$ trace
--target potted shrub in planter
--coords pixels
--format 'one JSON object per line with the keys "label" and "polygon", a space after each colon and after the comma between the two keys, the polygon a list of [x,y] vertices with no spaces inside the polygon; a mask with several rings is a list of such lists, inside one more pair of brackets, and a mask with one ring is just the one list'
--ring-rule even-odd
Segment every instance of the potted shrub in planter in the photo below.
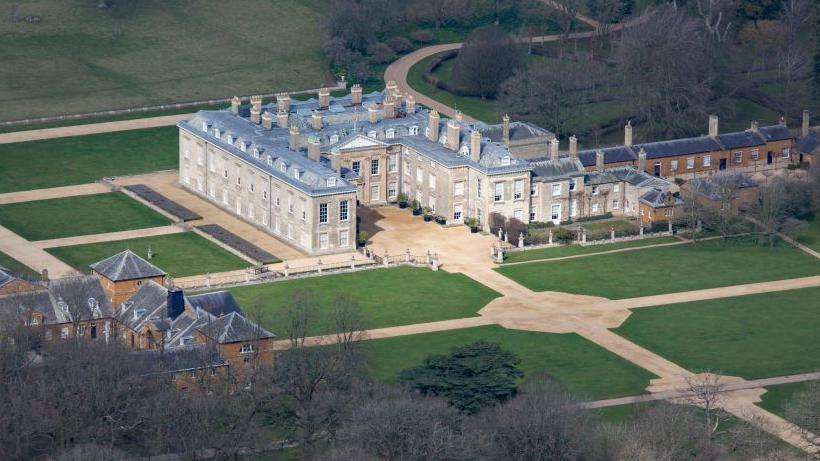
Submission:
{"label": "potted shrub in planter", "polygon": [[417,200],[413,200],[411,206],[412,204],[412,212],[414,216],[418,216],[421,215],[421,208],[419,203]]}
{"label": "potted shrub in planter", "polygon": [[423,218],[425,222],[430,222],[433,220],[433,216],[431,213],[432,210],[428,207],[424,207],[422,211],[423,211]]}
{"label": "potted shrub in planter", "polygon": [[357,245],[360,247],[364,247],[366,244],[369,237],[369,233],[365,231],[360,231],[357,236]]}
{"label": "potted shrub in planter", "polygon": [[397,195],[397,200],[399,208],[403,208],[401,209],[407,208],[408,204],[408,197],[405,193],[401,193]]}
{"label": "potted shrub in planter", "polygon": [[478,224],[478,220],[475,218],[466,218],[464,222],[466,226],[470,228],[470,232],[472,233],[476,233],[479,231]]}
{"label": "potted shrub in planter", "polygon": [[446,225],[447,221],[445,217],[440,215],[436,215],[435,218],[436,222],[441,225]]}

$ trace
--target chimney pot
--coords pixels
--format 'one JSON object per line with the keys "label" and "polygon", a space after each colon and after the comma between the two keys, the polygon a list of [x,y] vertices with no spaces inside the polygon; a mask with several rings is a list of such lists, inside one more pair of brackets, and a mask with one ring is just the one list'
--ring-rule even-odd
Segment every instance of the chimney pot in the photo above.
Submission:
{"label": "chimney pot", "polygon": [[505,146],[509,148],[510,142],[510,118],[508,114],[505,114],[502,119],[502,140]]}
{"label": "chimney pot", "polygon": [[642,148],[641,148],[638,155],[638,160],[639,162],[638,167],[640,171],[646,171],[646,165],[647,155],[646,151]]}
{"label": "chimney pot", "polygon": [[239,97],[238,96],[234,96],[231,100],[231,112],[235,115],[239,114],[239,110],[241,105],[241,101]]}
{"label": "chimney pot", "polygon": [[299,131],[299,127],[295,124],[290,127],[290,139],[289,146],[291,150],[295,151],[299,151],[300,149]]}
{"label": "chimney pot", "polygon": [[559,146],[559,141],[557,137],[553,137],[550,141],[548,151],[550,160],[553,160],[558,158]]}
{"label": "chimney pot", "polygon": [[262,115],[262,124],[264,129],[270,130],[272,127],[272,117],[269,111],[265,111]]}
{"label": "chimney pot", "polygon": [[279,110],[277,113],[277,126],[281,128],[287,128],[288,126],[288,121],[289,119],[288,112]]}
{"label": "chimney pot", "polygon": [[309,159],[315,162],[320,162],[320,141],[318,137],[314,135],[309,137],[308,142],[307,150]]}
{"label": "chimney pot", "polygon": [[395,118],[395,101],[392,99],[388,100],[385,100],[383,104],[384,119],[390,119]]}
{"label": "chimney pot", "polygon": [[605,165],[605,155],[603,151],[602,150],[598,150],[597,152],[596,150],[596,168],[599,170],[603,170]]}
{"label": "chimney pot", "polygon": [[375,103],[368,106],[368,118],[369,122],[374,124],[378,122],[378,108],[377,108]]}
{"label": "chimney pot", "polygon": [[406,106],[406,113],[411,114],[415,113],[416,107],[415,99],[412,94],[408,94],[405,100]]}
{"label": "chimney pot", "polygon": [[759,123],[757,120],[753,120],[751,123],[750,128],[751,131],[755,133],[757,133],[759,130]]}
{"label": "chimney pot", "polygon": [[251,122],[255,124],[259,124],[260,122],[260,110],[257,106],[253,105],[250,111],[250,118]]}
{"label": "chimney pot", "polygon": [[455,120],[451,119],[447,121],[447,145],[451,150],[455,151],[459,151],[460,139],[460,126]]}
{"label": "chimney pot", "polygon": [[290,104],[290,97],[288,93],[280,93],[276,95],[277,100],[278,112],[283,112],[288,113]]}
{"label": "chimney pot", "polygon": [[329,88],[321,88],[318,93],[319,101],[319,105],[321,109],[325,109],[329,107],[330,93]]}
{"label": "chimney pot", "polygon": [[573,134],[569,139],[569,153],[570,157],[575,158],[577,157],[577,137]]}
{"label": "chimney pot", "polygon": [[784,127],[787,126],[787,122],[785,116],[781,116],[779,120],[779,124]]}
{"label": "chimney pot", "polygon": [[331,161],[331,169],[338,174],[341,174],[341,155],[340,151],[337,147],[332,148],[330,157]]}
{"label": "chimney pot", "polygon": [[250,97],[250,101],[252,106],[252,109],[256,109],[257,112],[261,114],[262,98],[261,96],[257,95]]}
{"label": "chimney pot", "polygon": [[321,130],[323,125],[322,115],[317,111],[314,110],[312,113],[312,128],[315,130]]}

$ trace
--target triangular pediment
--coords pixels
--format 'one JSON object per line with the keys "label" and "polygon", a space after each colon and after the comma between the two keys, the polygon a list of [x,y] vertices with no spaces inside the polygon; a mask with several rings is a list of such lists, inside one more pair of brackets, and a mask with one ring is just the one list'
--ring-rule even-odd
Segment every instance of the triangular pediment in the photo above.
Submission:
{"label": "triangular pediment", "polygon": [[376,140],[368,137],[364,135],[359,134],[345,141],[339,145],[339,150],[349,150],[369,148],[376,147],[383,147],[388,145],[378,140]]}

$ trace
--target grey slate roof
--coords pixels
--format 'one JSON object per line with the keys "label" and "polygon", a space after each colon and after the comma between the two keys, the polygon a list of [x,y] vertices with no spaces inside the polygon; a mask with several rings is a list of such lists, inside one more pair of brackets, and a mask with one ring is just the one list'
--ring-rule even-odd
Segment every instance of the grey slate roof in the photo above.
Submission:
{"label": "grey slate roof", "polygon": [[720,200],[723,194],[721,193],[724,186],[729,186],[738,189],[753,187],[757,186],[756,182],[748,176],[740,173],[729,173],[718,174],[708,178],[696,178],[689,181],[688,186],[697,193],[712,200]]}
{"label": "grey slate roof", "polygon": [[710,137],[703,136],[703,137],[686,138],[641,144],[633,147],[633,151],[638,152],[642,147],[647,154],[647,159],[651,159],[682,155],[688,155],[722,150],[716,140]]}
{"label": "grey slate roof", "polygon": [[739,132],[723,134],[718,135],[718,142],[727,149],[732,149],[765,145],[765,142],[760,135],[750,130],[747,130],[743,132]]}
{"label": "grey slate roof", "polygon": [[556,160],[539,160],[531,162],[533,169],[533,181],[543,182],[580,176],[584,175],[584,167],[578,158],[562,157]]}
{"label": "grey slate roof", "polygon": [[779,125],[774,125],[762,127],[758,130],[762,137],[767,141],[776,141],[785,140],[793,138],[793,136],[791,132],[786,126],[777,124]]}
{"label": "grey slate roof", "polygon": [[186,296],[186,300],[195,308],[201,309],[217,317],[234,312],[242,314],[241,309],[230,291],[220,291]]}
{"label": "grey slate roof", "polygon": [[90,265],[91,269],[100,274],[113,281],[131,280],[136,279],[163,276],[167,275],[167,273],[145,260],[128,249],[122,252]]}
{"label": "grey slate roof", "polygon": [[36,310],[44,313],[44,324],[57,324],[71,322],[71,312],[77,312],[75,302],[82,303],[81,307],[84,318],[100,318],[113,317],[113,311],[110,303],[98,279],[93,276],[87,275],[75,277],[67,277],[50,281],[46,290],[31,291],[0,296],[0,313],[21,313],[27,310]]}
{"label": "grey slate roof", "polygon": [[[496,174],[519,171],[528,171],[532,169],[531,164],[527,161],[514,156],[504,146],[482,139],[481,150],[481,156],[478,163],[472,161],[468,155],[463,155],[450,149],[438,142],[434,142],[422,135],[401,137],[398,141],[400,144],[411,147],[418,152],[434,161],[447,167],[470,166],[488,174]],[[505,165],[505,158],[509,159],[509,165]]]}
{"label": "grey slate roof", "polygon": [[[553,133],[547,130],[527,122],[518,121],[510,122],[510,137],[511,141],[515,141],[541,137],[545,137],[549,138],[554,137]],[[503,124],[496,124],[480,127],[479,130],[483,137],[488,137],[491,141],[499,143],[503,141]]]}
{"label": "grey slate roof", "polygon": [[640,148],[631,148],[627,146],[614,146],[595,149],[587,149],[578,152],[578,156],[584,166],[587,167],[596,165],[597,153],[599,150],[604,152],[604,160],[605,164],[635,161],[638,159],[637,153]]}
{"label": "grey slate roof", "polygon": [[168,291],[165,287],[152,281],[149,281],[141,286],[135,294],[121,305],[117,313],[117,320],[132,329],[137,330],[147,321],[153,318],[157,318],[162,319],[167,317],[166,311]]}
{"label": "grey slate roof", "polygon": [[272,333],[235,312],[232,312],[221,317],[213,319],[198,328],[201,333],[221,344],[262,339],[276,337]]}
{"label": "grey slate roof", "polygon": [[803,153],[812,154],[820,152],[820,134],[815,131],[810,131],[807,136],[805,136],[798,138],[795,144],[795,149]]}
{"label": "grey slate roof", "polygon": [[1,266],[0,267],[0,287],[2,287],[11,282],[15,280],[17,278],[10,271],[5,268]]}
{"label": "grey slate roof", "polygon": [[[654,189],[647,192],[641,196],[639,200],[644,203],[654,208],[668,206],[667,200],[671,194],[668,192]],[[674,197],[674,205],[677,206],[682,204],[684,202],[678,197]]]}
{"label": "grey slate roof", "polygon": [[619,179],[635,186],[645,188],[647,187],[663,189],[667,189],[672,185],[666,180],[649,174],[643,171],[638,170],[633,167],[627,166],[620,166],[609,168],[606,171]]}

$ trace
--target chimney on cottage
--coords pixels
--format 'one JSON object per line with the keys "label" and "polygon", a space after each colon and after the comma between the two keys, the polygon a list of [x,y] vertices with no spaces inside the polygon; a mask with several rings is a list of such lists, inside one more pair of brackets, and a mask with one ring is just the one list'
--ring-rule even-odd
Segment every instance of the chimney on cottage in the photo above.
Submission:
{"label": "chimney on cottage", "polygon": [[809,110],[803,110],[802,115],[801,136],[804,137],[808,136],[810,127],[810,115]]}
{"label": "chimney on cottage", "polygon": [[311,135],[308,139],[307,148],[308,158],[313,161],[318,163],[320,160],[320,142],[319,137],[315,135]]}
{"label": "chimney on cottage", "polygon": [[239,110],[241,105],[241,101],[239,97],[238,96],[234,96],[231,100],[231,112],[235,115],[239,114]]}
{"label": "chimney on cottage", "polygon": [[626,147],[632,146],[633,142],[633,128],[631,124],[631,121],[628,121],[624,128],[624,146],[628,146]]}
{"label": "chimney on cottage", "polygon": [[50,281],[49,280],[49,274],[48,269],[44,268],[41,272],[41,281],[46,282]]}
{"label": "chimney on cottage", "polygon": [[265,111],[262,115],[262,124],[264,129],[270,130],[272,127],[272,117],[269,111]]}
{"label": "chimney on cottage", "polygon": [[415,102],[415,98],[410,94],[408,94],[405,100],[406,106],[406,110],[407,114],[411,114],[415,113],[416,106]]}
{"label": "chimney on cottage", "polygon": [[299,127],[295,124],[290,127],[290,137],[289,146],[291,150],[296,151],[300,151],[299,131]]}
{"label": "chimney on cottage", "polygon": [[320,109],[326,109],[329,107],[330,93],[329,88],[321,88],[318,93],[319,103]]}
{"label": "chimney on cottage", "polygon": [[362,88],[360,84],[354,84],[351,88],[351,101],[353,105],[361,105],[362,101]]}
{"label": "chimney on cottage", "polygon": [[597,150],[596,153],[596,167],[599,171],[604,169],[605,161],[605,155],[603,151],[601,150]]}
{"label": "chimney on cottage", "polygon": [[753,120],[751,123],[750,127],[750,131],[757,133],[759,132],[759,123],[757,120]]}
{"label": "chimney on cottage", "polygon": [[395,118],[395,100],[391,98],[389,99],[385,99],[383,103],[383,110],[385,119],[390,119]]}
{"label": "chimney on cottage", "polygon": [[569,139],[569,153],[570,157],[574,158],[577,157],[577,138],[575,135],[571,135]]}
{"label": "chimney on cottage", "polygon": [[470,152],[471,160],[475,162],[479,162],[480,158],[481,148],[481,133],[477,130],[473,130],[470,135],[470,141],[471,143],[470,148]]}
{"label": "chimney on cottage", "polygon": [[340,150],[336,147],[332,147],[330,158],[331,162],[331,169],[335,172],[340,175],[341,173],[341,155]]}
{"label": "chimney on cottage", "polygon": [[260,122],[260,109],[256,106],[252,106],[250,112],[250,121],[255,124],[259,124]]}
{"label": "chimney on cottage", "polygon": [[458,151],[460,143],[460,126],[456,120],[450,119],[447,123],[447,147],[454,151]]}
{"label": "chimney on cottage", "polygon": [[719,132],[718,127],[719,120],[717,115],[711,114],[713,115],[709,115],[709,119],[708,134],[709,137],[717,137]]}
{"label": "chimney on cottage", "polygon": [[787,124],[785,116],[781,116],[779,120],[779,124],[784,127],[788,125]]}
{"label": "chimney on cottage", "polygon": [[374,124],[378,122],[378,108],[377,108],[375,103],[374,103],[369,106],[368,107],[368,119],[370,123],[374,123]]}
{"label": "chimney on cottage", "polygon": [[288,93],[280,93],[276,95],[277,101],[277,106],[278,112],[282,112],[289,113],[290,103],[290,97]]}
{"label": "chimney on cottage", "polygon": [[183,313],[185,309],[184,298],[184,294],[182,290],[172,288],[167,291],[167,296],[166,309],[168,317],[173,321]]}
{"label": "chimney on cottage", "polygon": [[643,147],[642,146],[638,154],[638,167],[639,171],[646,171],[647,154]]}
{"label": "chimney on cottage", "polygon": [[510,144],[510,118],[508,114],[505,114],[502,119],[502,141],[507,148]]}
{"label": "chimney on cottage", "polygon": [[430,141],[436,142],[439,137],[439,124],[440,118],[439,113],[435,110],[430,110],[428,117],[428,137]]}
{"label": "chimney on cottage", "polygon": [[550,141],[550,143],[548,149],[548,153],[551,160],[553,159],[557,159],[558,158],[559,146],[559,141],[557,137],[553,137]]}
{"label": "chimney on cottage", "polygon": [[312,120],[312,128],[315,130],[321,130],[323,125],[322,115],[317,111],[315,109],[312,113],[311,122]]}
{"label": "chimney on cottage", "polygon": [[289,117],[288,112],[280,110],[277,113],[277,126],[281,128],[286,128],[288,127],[288,123]]}

